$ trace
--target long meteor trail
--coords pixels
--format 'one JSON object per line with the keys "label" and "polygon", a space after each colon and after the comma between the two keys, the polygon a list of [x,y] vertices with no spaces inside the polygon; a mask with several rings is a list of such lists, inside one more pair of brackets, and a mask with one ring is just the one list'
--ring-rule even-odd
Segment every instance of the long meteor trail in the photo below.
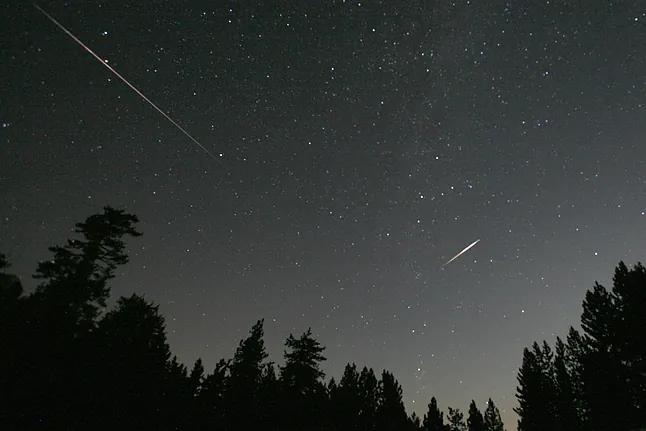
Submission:
{"label": "long meteor trail", "polygon": [[144,100],[169,121],[187,137],[213,159],[219,163],[221,162],[206,148],[186,130],[175,121],[147,97],[137,88],[127,80],[104,60],[61,24],[51,15],[35,3],[34,7],[72,39],[90,54]]}
{"label": "long meteor trail", "polygon": [[459,257],[477,244],[480,240],[481,239],[478,239],[466,247],[461,251],[444,264],[443,266],[445,266],[447,265]]}

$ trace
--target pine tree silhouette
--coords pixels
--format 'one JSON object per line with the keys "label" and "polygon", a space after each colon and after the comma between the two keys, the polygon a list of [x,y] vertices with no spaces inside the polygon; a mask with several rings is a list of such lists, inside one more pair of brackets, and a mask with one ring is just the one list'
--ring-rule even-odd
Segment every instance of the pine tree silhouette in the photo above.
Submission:
{"label": "pine tree silhouette", "polygon": [[556,389],[556,397],[554,401],[556,417],[558,424],[556,431],[581,431],[581,423],[577,409],[577,403],[575,397],[572,366],[568,359],[567,347],[558,336],[555,347],[554,366],[554,374]]}
{"label": "pine tree silhouette", "polygon": [[360,376],[355,363],[346,365],[344,372],[338,385],[332,380],[329,385],[330,407],[330,413],[334,429],[341,430],[359,430],[362,402],[360,390]]}
{"label": "pine tree silhouette", "polygon": [[646,302],[646,269],[639,263],[630,270],[621,261],[615,269],[612,292],[596,282],[592,290],[587,292],[583,304],[581,325],[585,334],[588,351],[583,361],[585,399],[589,410],[589,423],[593,429],[631,430],[646,425],[646,343],[640,342],[646,332],[646,314],[643,309]]}
{"label": "pine tree silhouette", "polygon": [[196,421],[198,430],[206,429],[225,430],[225,402],[226,392],[228,385],[228,375],[229,361],[222,359],[217,364],[212,373],[205,376],[199,389],[196,401],[196,406],[197,416]]}
{"label": "pine tree silhouette", "polygon": [[259,426],[260,416],[259,393],[264,365],[264,361],[268,356],[264,348],[263,333],[263,320],[259,320],[251,329],[249,337],[240,341],[230,365],[229,372],[228,386],[226,394],[226,406],[227,428],[232,429],[251,429]]}
{"label": "pine tree silhouette", "polygon": [[100,378],[95,382],[101,389],[97,409],[98,422],[92,424],[92,428],[109,430],[125,427],[167,429],[169,423],[163,416],[168,413],[171,402],[167,397],[169,388],[168,381],[172,363],[170,349],[166,340],[164,320],[158,311],[158,307],[135,295],[118,300],[116,309],[108,312],[98,325],[97,332],[100,359],[102,366]]}
{"label": "pine tree silhouette", "polygon": [[504,426],[498,409],[490,398],[488,401],[484,416],[485,431],[504,431]]}
{"label": "pine tree silhouette", "polygon": [[557,428],[556,421],[554,415],[554,408],[555,390],[553,382],[552,365],[552,351],[545,343],[543,349],[535,342],[531,350],[525,349],[523,353],[523,360],[518,376],[519,385],[517,389],[517,398],[520,406],[514,410],[519,416],[518,431],[534,431]]}
{"label": "pine tree silhouette", "polygon": [[424,418],[423,423],[423,431],[444,431],[444,421],[443,414],[438,407],[436,398],[432,397],[430,402],[428,405],[428,410]]}
{"label": "pine tree silhouette", "polygon": [[[137,295],[119,298],[114,309],[104,312],[111,279],[117,267],[127,262],[124,237],[140,235],[134,228],[136,217],[108,207],[75,226],[80,239],[69,240],[65,245],[51,248],[53,259],[39,264],[36,276],[40,281],[34,293],[24,294],[19,278],[7,273],[8,259],[0,253],[0,338],[5,348],[0,356],[0,428],[10,430],[111,430],[115,428],[169,430],[265,430],[434,431],[503,431],[499,410],[490,398],[483,416],[471,400],[466,426],[463,414],[457,409],[448,408],[447,425],[434,397],[422,422],[414,413],[408,418],[404,407],[401,387],[391,372],[384,371],[378,381],[372,369],[348,363],[338,383],[332,378],[326,387],[321,366],[324,349],[309,330],[297,339],[290,334],[285,344],[284,363],[277,378],[273,363],[266,361],[262,319],[253,326],[248,338],[241,340],[231,360],[220,360],[211,374],[205,374],[203,362],[198,358],[190,371],[171,353],[159,307]],[[519,431],[630,431],[646,427],[646,312],[646,270],[640,263],[629,269],[621,261],[616,268],[611,291],[597,283],[585,296],[581,320],[582,334],[570,327],[566,342],[557,337],[554,350],[546,341],[524,350],[517,386]]]}
{"label": "pine tree silhouette", "polygon": [[285,364],[280,370],[280,382],[283,394],[282,420],[286,429],[295,429],[306,430],[323,429],[324,423],[328,419],[324,415],[324,409],[327,403],[327,390],[322,381],[324,373],[320,368],[320,363],[326,359],[322,354],[324,348],[312,335],[312,331],[309,329],[297,339],[290,334],[285,343],[286,349],[284,353]]}
{"label": "pine tree silhouette", "polygon": [[[19,300],[22,324],[12,329],[15,338],[20,340],[12,349],[12,370],[3,370],[5,403],[7,421],[20,429],[30,429],[47,422],[49,429],[69,429],[73,426],[81,426],[88,419],[81,414],[87,411],[93,389],[92,380],[87,374],[88,366],[92,359],[91,334],[95,328],[97,316],[105,304],[109,291],[107,283],[114,275],[115,268],[128,262],[123,237],[141,235],[134,228],[138,218],[121,210],[105,207],[103,213],[90,216],[84,222],[76,224],[75,232],[82,238],[68,240],[65,245],[50,247],[53,257],[39,264],[34,277],[41,280],[34,293]],[[14,282],[9,291],[17,292]],[[75,411],[80,414],[70,416],[69,411]]]}
{"label": "pine tree silhouette", "polygon": [[464,416],[462,412],[458,409],[454,409],[449,407],[447,416],[449,431],[467,431],[467,426],[464,420]]}
{"label": "pine tree silhouette", "polygon": [[616,268],[611,292],[597,282],[585,296],[581,321],[583,336],[571,328],[565,344],[558,338],[555,357],[545,342],[541,348],[535,343],[531,351],[525,350],[519,377],[518,399],[519,431],[539,429],[602,431],[610,430],[627,431],[646,427],[646,343],[641,342],[646,329],[646,315],[643,311],[646,304],[646,269],[639,263],[629,270],[621,261]]}
{"label": "pine tree silhouette", "polygon": [[402,430],[406,428],[408,424],[408,418],[406,414],[402,398],[402,389],[398,382],[390,372],[383,370],[379,388],[379,402],[377,412],[378,425],[376,429],[379,431],[391,431]]}
{"label": "pine tree silhouette", "polygon": [[468,417],[467,422],[468,431],[485,431],[484,424],[484,419],[482,414],[477,407],[474,400],[472,400],[469,407],[469,413]]}
{"label": "pine tree silhouette", "polygon": [[377,425],[377,413],[379,405],[379,401],[380,397],[379,392],[379,383],[372,368],[364,367],[359,376],[359,391],[361,402],[361,408],[359,416],[359,429],[363,431],[375,430]]}

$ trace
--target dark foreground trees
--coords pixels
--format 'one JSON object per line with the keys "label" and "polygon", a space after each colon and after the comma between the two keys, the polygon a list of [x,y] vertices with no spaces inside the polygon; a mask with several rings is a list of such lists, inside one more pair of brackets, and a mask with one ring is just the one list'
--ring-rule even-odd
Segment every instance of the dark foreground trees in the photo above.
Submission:
{"label": "dark foreground trees", "polygon": [[597,282],[585,296],[581,320],[582,334],[571,327],[565,342],[558,338],[554,350],[545,342],[541,345],[535,342],[531,349],[524,349],[522,365],[518,375],[519,386],[517,390],[519,422],[519,431],[549,430],[588,431],[628,431],[646,428],[646,269],[639,263],[630,269],[621,261],[615,270],[612,289],[608,290]]}
{"label": "dark foreground trees", "polygon": [[[137,217],[108,207],[75,226],[76,238],[51,248],[52,258],[38,265],[35,276],[40,282],[34,291],[26,295],[18,278],[10,273],[7,258],[0,254],[0,427],[4,430],[234,430],[480,431],[503,431],[500,414],[491,399],[482,413],[473,401],[466,414],[449,407],[446,416],[433,397],[422,419],[405,411],[401,385],[389,371],[376,374],[372,369],[348,363],[339,381],[324,382],[324,348],[309,329],[300,336],[288,336],[281,367],[268,360],[263,339],[263,320],[253,325],[247,338],[242,339],[230,360],[222,360],[209,369],[198,359],[189,370],[173,356],[166,338],[166,326],[157,306],[137,295],[119,298],[112,309],[106,310],[109,284],[119,266],[128,262],[124,241],[140,235],[135,228]],[[584,297],[580,331],[571,328],[565,340],[557,339],[554,347],[543,341],[525,349],[518,377],[519,425],[520,431],[627,431],[646,428],[646,270],[640,263],[630,269],[620,262],[615,271],[612,289],[596,284]]]}
{"label": "dark foreground trees", "polygon": [[[137,217],[108,207],[75,226],[78,238],[68,240],[64,245],[51,247],[52,257],[38,265],[35,276],[40,282],[33,293],[25,294],[19,279],[8,273],[9,264],[4,254],[0,257],[0,430],[223,430],[299,430],[416,431],[427,427],[414,415],[406,415],[400,385],[391,373],[383,371],[379,380],[372,369],[348,364],[338,384],[332,379],[326,385],[321,365],[324,360],[324,348],[309,329],[299,337],[290,335],[285,342],[284,365],[277,367],[269,361],[264,344],[262,319],[253,325],[247,338],[241,340],[231,360],[220,360],[209,372],[199,358],[189,370],[173,356],[167,341],[164,319],[157,306],[138,295],[118,298],[113,309],[106,310],[110,281],[119,265],[127,263],[125,240],[141,235],[135,228]],[[462,415],[451,408],[450,420],[454,430],[462,430]]]}

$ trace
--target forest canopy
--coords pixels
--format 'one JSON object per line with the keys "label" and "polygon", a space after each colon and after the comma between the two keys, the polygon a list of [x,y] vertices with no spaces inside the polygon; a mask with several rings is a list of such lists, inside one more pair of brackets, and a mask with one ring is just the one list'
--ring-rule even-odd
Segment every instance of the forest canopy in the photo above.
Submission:
{"label": "forest canopy", "polygon": [[[256,321],[246,338],[240,341],[231,359],[222,359],[209,371],[199,358],[189,369],[173,355],[167,340],[165,321],[157,305],[136,294],[116,299],[116,305],[108,310],[109,282],[118,267],[127,263],[126,239],[142,235],[136,230],[137,216],[108,207],[75,226],[76,237],[62,245],[50,247],[51,259],[38,264],[34,277],[40,281],[33,292],[25,293],[18,277],[10,273],[7,256],[0,254],[0,338],[4,346],[0,358],[0,427],[9,430],[149,429],[154,430],[319,430],[502,431],[504,427],[498,409],[491,398],[481,409],[472,401],[465,411],[451,407],[443,413],[433,396],[423,417],[405,412],[402,388],[392,373],[348,363],[341,377],[327,380],[322,366],[326,350],[309,329],[298,335],[290,334],[285,342],[282,366],[269,360],[263,338],[263,319]],[[518,377],[518,429],[522,431],[555,430],[581,431],[632,430],[646,426],[646,269],[639,263],[630,269],[621,261],[616,269],[611,290],[597,283],[584,297],[580,331],[571,327],[564,341],[559,337],[553,347],[545,341],[524,349]]]}

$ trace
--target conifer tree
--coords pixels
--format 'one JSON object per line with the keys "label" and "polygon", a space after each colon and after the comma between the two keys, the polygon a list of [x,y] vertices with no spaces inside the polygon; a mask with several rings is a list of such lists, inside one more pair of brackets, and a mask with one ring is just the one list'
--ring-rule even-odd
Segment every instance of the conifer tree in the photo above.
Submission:
{"label": "conifer tree", "polygon": [[542,431],[548,429],[552,429],[553,424],[549,407],[551,400],[547,398],[550,395],[544,393],[545,384],[543,371],[541,361],[537,353],[540,349],[537,343],[534,343],[533,350],[524,349],[522,364],[518,374],[518,378],[517,397],[519,405],[515,410],[519,417],[518,428],[519,431]]}
{"label": "conifer tree", "polygon": [[458,409],[454,409],[449,407],[447,416],[449,431],[467,431],[467,426],[464,420],[464,416],[462,412]]}
{"label": "conifer tree", "polygon": [[198,358],[194,364],[189,375],[189,381],[192,397],[198,397],[199,393],[204,377],[204,367],[201,358]]}
{"label": "conifer tree", "polygon": [[343,374],[338,385],[332,379],[329,386],[330,402],[330,406],[333,423],[336,429],[358,430],[359,428],[361,409],[361,395],[359,387],[359,381],[360,377],[355,364],[347,364]]}
{"label": "conifer tree", "polygon": [[428,409],[427,413],[424,418],[423,423],[423,431],[444,431],[444,421],[443,414],[438,407],[436,398],[432,397],[430,402],[428,405]]}
{"label": "conifer tree", "polygon": [[578,422],[580,429],[585,430],[591,429],[588,425],[589,419],[589,408],[585,392],[585,379],[586,373],[584,367],[590,352],[589,346],[585,339],[578,331],[571,327],[568,333],[566,343],[566,353],[565,358],[566,368],[570,376],[572,393]]}
{"label": "conifer tree", "polygon": [[468,417],[467,422],[468,431],[485,431],[484,424],[484,419],[482,414],[477,407],[474,400],[472,400],[469,407],[469,413]]}
{"label": "conifer tree", "polygon": [[278,430],[279,418],[279,398],[280,390],[278,380],[275,371],[273,362],[268,362],[263,367],[258,394],[258,405],[259,411],[258,415],[259,421],[259,428],[271,431]]}
{"label": "conifer tree", "polygon": [[225,428],[225,397],[228,384],[228,375],[229,361],[221,359],[216,365],[212,373],[205,376],[200,387],[196,401],[197,421],[197,430],[208,429],[216,429],[220,430]]}
{"label": "conifer tree", "polygon": [[372,368],[364,367],[359,376],[359,394],[361,406],[359,417],[359,429],[365,431],[374,430],[377,425],[377,412],[379,405],[379,383]]}
{"label": "conifer tree", "polygon": [[572,372],[569,365],[566,345],[558,336],[555,347],[554,366],[554,373],[556,393],[556,397],[554,401],[556,418],[558,425],[558,430],[569,431],[580,431],[581,425],[577,410]]}
{"label": "conifer tree", "polygon": [[504,426],[498,409],[490,398],[488,401],[484,416],[485,431],[504,431]]}
{"label": "conifer tree", "polygon": [[[93,378],[87,375],[93,357],[91,335],[96,326],[98,313],[104,308],[109,291],[108,281],[112,278],[117,267],[127,262],[124,237],[141,235],[135,230],[136,216],[105,206],[103,213],[92,215],[83,222],[76,224],[75,233],[80,234],[80,239],[69,239],[65,245],[50,247],[54,257],[39,264],[34,277],[41,280],[34,293],[20,300],[20,325],[11,329],[20,344],[13,345],[14,365],[5,386],[13,388],[8,398],[7,409],[22,429],[31,428],[33,424],[46,423],[53,428],[68,428],[72,426],[69,411],[88,412],[93,388]],[[82,427],[90,413],[86,413],[74,426]],[[16,292],[16,285],[12,282],[10,291]]]}
{"label": "conifer tree", "polygon": [[133,227],[138,221],[136,216],[106,206],[103,213],[90,216],[84,222],[76,224],[75,232],[82,235],[83,239],[71,239],[63,246],[54,246],[49,248],[54,255],[52,259],[39,263],[35,277],[44,281],[37,288],[34,296],[44,308],[40,310],[47,321],[49,334],[55,329],[66,331],[65,336],[78,336],[79,332],[93,327],[100,309],[104,307],[109,293],[107,281],[114,277],[114,272],[117,267],[128,262],[128,257],[125,252],[124,236],[137,236],[142,235]]}
{"label": "conifer tree", "polygon": [[646,425],[646,347],[646,343],[639,342],[646,330],[646,314],[643,310],[646,299],[646,269],[639,263],[629,270],[622,261],[615,269],[612,292],[596,282],[592,290],[587,292],[584,300],[581,324],[586,337],[587,353],[583,362],[583,385],[588,412],[588,422],[593,428],[604,429],[609,427],[619,431],[633,429]]}
{"label": "conifer tree", "polygon": [[162,413],[168,409],[168,400],[165,396],[168,390],[167,382],[170,368],[177,370],[177,365],[170,361],[171,353],[166,339],[164,319],[159,313],[158,307],[148,302],[139,295],[119,298],[116,309],[109,311],[98,325],[97,332],[100,360],[103,367],[100,381],[94,384],[102,388],[97,409],[100,413],[92,427],[96,429],[112,429],[128,427],[151,427],[159,429],[167,429],[168,423],[164,421]]}
{"label": "conifer tree", "polygon": [[409,421],[409,425],[408,429],[411,431],[421,431],[422,427],[421,421],[420,419],[414,411],[410,416]]}
{"label": "conifer tree", "polygon": [[259,403],[259,391],[264,366],[263,362],[268,356],[264,348],[263,333],[263,320],[259,320],[251,329],[249,337],[240,341],[230,365],[229,372],[228,387],[226,395],[227,422],[230,429],[250,429],[258,426],[260,408]]}
{"label": "conifer tree", "polygon": [[377,409],[378,426],[376,430],[383,431],[395,431],[405,429],[408,423],[408,418],[406,414],[402,398],[402,391],[401,387],[391,372],[384,370],[382,376],[380,383],[378,411]]}
{"label": "conifer tree", "polygon": [[322,354],[324,348],[312,335],[312,331],[309,329],[297,339],[290,334],[285,344],[287,348],[284,353],[285,364],[280,370],[280,383],[283,389],[283,410],[284,429],[321,429],[324,424],[323,410],[327,396],[327,391],[322,381],[324,374],[320,367],[320,363],[326,359]]}

